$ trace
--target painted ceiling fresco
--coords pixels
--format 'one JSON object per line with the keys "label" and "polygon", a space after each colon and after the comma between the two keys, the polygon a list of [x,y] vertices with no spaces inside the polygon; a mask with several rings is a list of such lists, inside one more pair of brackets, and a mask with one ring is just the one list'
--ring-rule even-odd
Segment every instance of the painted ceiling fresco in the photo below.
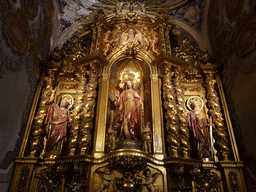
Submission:
{"label": "painted ceiling fresco", "polygon": [[205,2],[204,0],[195,0],[180,8],[176,10],[170,11],[168,14],[172,17],[177,19],[182,20],[186,22],[190,25],[194,27],[198,30],[200,31],[202,26],[202,15],[204,10]]}
{"label": "painted ceiling fresco", "polygon": [[[127,12],[129,7],[129,2],[115,0],[113,1],[102,1],[90,0],[86,1],[78,0],[55,0],[54,5],[55,13],[53,22],[55,30],[53,31],[52,38],[52,49],[55,47],[61,47],[66,40],[71,37],[74,32],[82,28],[82,25],[89,16],[92,10],[104,10],[105,13],[112,16],[116,15],[121,14],[120,9],[124,10],[127,5]],[[204,0],[196,0],[192,1],[182,0],[172,0],[152,1],[147,0],[143,1],[136,1],[145,7],[145,9],[141,8],[143,9],[139,13],[153,17],[161,12],[165,12],[170,18],[174,18],[179,20],[184,21],[189,25],[199,31],[201,30],[202,20],[202,14],[204,10]],[[134,11],[139,10],[135,6]]]}
{"label": "painted ceiling fresco", "polygon": [[[130,1],[106,0],[60,0],[46,1],[42,0],[32,1],[26,0],[22,1],[18,0],[14,1],[14,0],[5,1],[1,0],[0,2],[4,15],[4,29],[8,42],[13,49],[22,53],[29,49],[33,51],[41,60],[49,55],[49,51],[51,51],[56,47],[61,47],[74,33],[83,27],[83,25],[89,17],[93,17],[92,10],[96,11],[103,10],[108,15],[121,15],[121,10],[124,12],[129,9]],[[152,18],[156,17],[159,13],[166,13],[170,19],[174,18],[178,20],[183,21],[200,32],[202,25],[202,15],[205,5],[205,0],[163,0],[159,1],[141,0],[135,2],[142,7],[141,14],[149,16]],[[133,12],[139,9],[135,6]]]}

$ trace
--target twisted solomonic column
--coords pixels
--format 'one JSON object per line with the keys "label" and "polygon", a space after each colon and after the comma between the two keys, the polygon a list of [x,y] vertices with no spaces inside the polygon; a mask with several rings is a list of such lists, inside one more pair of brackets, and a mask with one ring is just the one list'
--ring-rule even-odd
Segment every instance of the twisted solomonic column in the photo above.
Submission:
{"label": "twisted solomonic column", "polygon": [[45,124],[45,118],[47,114],[48,108],[48,107],[51,103],[51,97],[53,88],[54,76],[54,71],[50,69],[46,72],[48,72],[47,76],[44,78],[45,82],[45,87],[42,92],[41,100],[39,104],[39,108],[38,109],[37,114],[34,118],[34,121],[32,131],[30,135],[31,135],[29,139],[29,149],[28,147],[29,152],[28,156],[31,157],[38,157],[40,153],[43,149],[44,142],[43,141],[43,137],[46,131],[47,126]]}
{"label": "twisted solomonic column", "polygon": [[187,126],[187,115],[184,108],[185,104],[184,106],[185,99],[184,101],[184,90],[181,84],[181,79],[182,77],[180,73],[180,68],[177,68],[177,69],[174,74],[174,82],[176,97],[176,105],[179,122],[180,138],[181,152],[183,157],[185,158],[189,158],[190,154],[190,150],[191,150],[189,142],[189,130]]}
{"label": "twisted solomonic column", "polygon": [[91,65],[91,69],[88,73],[89,78],[89,82],[86,85],[86,93],[84,99],[84,103],[83,110],[81,113],[81,127],[79,133],[79,138],[78,151],[79,155],[86,155],[88,152],[91,146],[91,133],[94,125],[93,122],[94,117],[95,113],[95,108],[97,93],[96,89],[97,89],[98,82],[98,77],[96,74],[94,65]]}
{"label": "twisted solomonic column", "polygon": [[167,121],[166,125],[167,133],[167,140],[169,145],[168,148],[169,153],[170,157],[177,157],[179,156],[178,149],[180,145],[179,140],[179,129],[178,125],[179,123],[179,119],[177,115],[176,105],[175,100],[176,100],[174,88],[171,79],[170,69],[167,66],[165,69],[165,73],[163,76],[163,85],[162,87],[163,91],[163,95],[165,112],[165,116]]}
{"label": "twisted solomonic column", "polygon": [[217,156],[218,156],[220,160],[228,161],[230,152],[228,145],[228,137],[226,131],[226,125],[225,127],[223,116],[221,112],[221,109],[218,95],[215,89],[215,85],[216,81],[214,78],[214,73],[207,73],[206,76],[206,80],[207,100],[207,104],[209,109],[209,113],[212,118],[213,118],[213,122],[215,126],[215,144],[217,151]]}
{"label": "twisted solomonic column", "polygon": [[87,82],[86,73],[86,69],[82,66],[81,66],[76,74],[79,81],[79,85],[76,91],[76,103],[71,115],[70,116],[70,120],[72,125],[69,133],[68,148],[68,155],[70,156],[74,156],[78,143],[79,135],[79,131],[81,128],[81,116],[85,102],[84,102],[86,87],[86,80]]}

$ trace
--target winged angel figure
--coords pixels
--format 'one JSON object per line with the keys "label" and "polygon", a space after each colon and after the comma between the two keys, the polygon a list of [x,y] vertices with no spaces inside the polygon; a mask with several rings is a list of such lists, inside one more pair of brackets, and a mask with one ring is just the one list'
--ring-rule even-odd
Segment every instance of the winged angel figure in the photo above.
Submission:
{"label": "winged angel figure", "polygon": [[155,184],[154,184],[158,176],[162,174],[158,173],[156,173],[152,174],[150,169],[148,168],[147,168],[143,171],[143,175],[138,174],[136,175],[135,176],[135,177],[143,179],[142,184],[142,185],[146,186],[149,192],[153,192],[157,191],[155,189]]}

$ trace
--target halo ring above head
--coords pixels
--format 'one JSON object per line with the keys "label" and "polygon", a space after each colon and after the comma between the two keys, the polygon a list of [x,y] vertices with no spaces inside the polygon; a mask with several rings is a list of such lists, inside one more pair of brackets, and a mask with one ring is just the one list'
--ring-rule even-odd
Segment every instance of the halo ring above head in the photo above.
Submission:
{"label": "halo ring above head", "polygon": [[192,96],[188,99],[187,100],[187,106],[189,110],[194,110],[191,108],[191,104],[194,102],[198,102],[199,104],[200,109],[202,109],[204,105],[204,102],[202,98],[198,96]]}
{"label": "halo ring above head", "polygon": [[125,84],[129,81],[132,82],[133,88],[135,88],[135,89],[139,87],[140,83],[141,79],[140,81],[140,77],[138,73],[139,72],[129,71],[130,70],[126,71],[120,76],[119,82],[120,80],[119,87],[123,89]]}
{"label": "halo ring above head", "polygon": [[70,94],[66,94],[62,96],[61,99],[61,100],[66,99],[67,100],[69,104],[68,105],[68,109],[70,109],[74,104],[74,99]]}

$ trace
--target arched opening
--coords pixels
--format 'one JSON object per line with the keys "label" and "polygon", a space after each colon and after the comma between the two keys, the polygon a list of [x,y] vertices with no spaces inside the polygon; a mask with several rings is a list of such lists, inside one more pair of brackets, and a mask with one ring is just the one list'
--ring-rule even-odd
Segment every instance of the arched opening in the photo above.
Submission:
{"label": "arched opening", "polygon": [[[140,60],[131,58],[127,58],[117,62],[113,64],[109,70],[109,78],[108,101],[107,117],[106,130],[106,152],[111,151],[117,148],[127,148],[128,146],[123,144],[121,140],[130,139],[129,146],[131,143],[136,144],[130,140],[133,140],[137,140],[136,145],[138,149],[145,150],[145,146],[143,146],[143,130],[146,125],[151,126],[152,124],[152,115],[151,92],[150,69],[148,65],[144,62]],[[128,84],[131,84],[133,90],[129,90]],[[151,149],[151,145],[149,148]]]}

